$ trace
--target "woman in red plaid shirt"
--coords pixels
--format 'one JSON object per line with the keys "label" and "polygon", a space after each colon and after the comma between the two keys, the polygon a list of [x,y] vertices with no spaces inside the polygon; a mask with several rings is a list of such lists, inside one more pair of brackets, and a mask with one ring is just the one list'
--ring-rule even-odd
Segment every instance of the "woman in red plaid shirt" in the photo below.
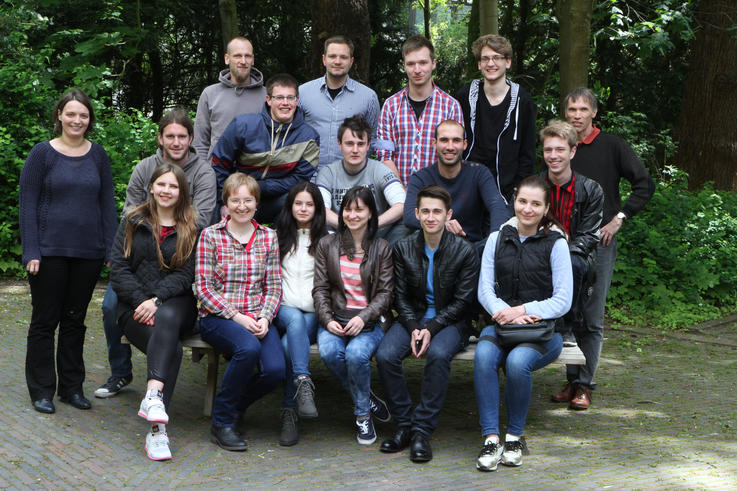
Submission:
{"label": "woman in red plaid shirt", "polygon": [[200,300],[200,331],[202,339],[230,359],[214,404],[212,415],[211,440],[226,450],[245,451],[247,446],[235,423],[251,404],[281,384],[285,377],[285,360],[278,332],[270,327],[279,305],[281,294],[281,277],[278,242],[275,232],[253,220],[260,197],[260,189],[256,180],[242,173],[234,173],[226,179],[223,188],[223,199],[229,214],[227,218],[203,231],[197,248],[196,293]]}

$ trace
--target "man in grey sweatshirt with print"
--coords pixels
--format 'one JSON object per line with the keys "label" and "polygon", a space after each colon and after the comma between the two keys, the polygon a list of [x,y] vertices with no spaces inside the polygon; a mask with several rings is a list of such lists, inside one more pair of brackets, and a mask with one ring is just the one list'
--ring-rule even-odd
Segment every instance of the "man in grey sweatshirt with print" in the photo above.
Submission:
{"label": "man in grey sweatshirt with print", "polygon": [[243,37],[236,37],[229,42],[224,58],[229,68],[222,70],[219,76],[219,82],[205,88],[199,99],[195,121],[195,132],[193,144],[199,155],[210,163],[213,149],[225,129],[235,116],[248,113],[259,113],[265,101],[266,92],[263,75],[258,69],[254,68],[254,51],[251,42]]}

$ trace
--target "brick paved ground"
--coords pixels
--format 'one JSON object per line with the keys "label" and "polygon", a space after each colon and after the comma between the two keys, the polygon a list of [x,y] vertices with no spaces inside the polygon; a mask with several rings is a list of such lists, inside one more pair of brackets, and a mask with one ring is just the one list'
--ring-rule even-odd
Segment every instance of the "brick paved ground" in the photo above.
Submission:
{"label": "brick paved ground", "polygon": [[[201,414],[206,366],[184,360],[172,406],[170,431],[174,460],[162,464],[147,460],[142,446],[147,424],[135,414],[144,390],[145,360],[139,352],[134,355],[135,381],[118,396],[108,400],[93,399],[92,392],[109,376],[99,310],[103,290],[98,288],[89,312],[85,356],[87,367],[85,391],[94,404],[91,411],[80,411],[56,400],[57,413],[46,416],[31,409],[23,372],[30,297],[24,283],[0,283],[0,334],[4,342],[0,366],[2,393],[0,397],[0,488],[168,488],[172,487],[273,488],[429,488],[646,489],[727,489],[737,487],[736,390],[737,353],[730,347],[609,331],[592,410],[576,413],[547,401],[550,393],[560,388],[564,369],[556,365],[535,373],[533,394],[526,434],[531,453],[520,468],[500,468],[496,473],[479,473],[474,467],[480,440],[470,363],[454,363],[451,385],[439,427],[431,441],[436,458],[425,466],[409,463],[407,452],[395,455],[380,454],[377,443],[367,448],[356,444],[348,396],[344,394],[317,359],[313,360],[320,419],[301,422],[301,442],[288,449],[277,445],[279,393],[270,395],[250,410],[245,423],[250,450],[241,454],[222,451],[208,441],[209,422]],[[410,383],[418,384],[422,365],[413,362],[406,365]],[[379,438],[388,437],[394,427],[378,424]],[[714,332],[719,336],[735,336],[731,328]]]}

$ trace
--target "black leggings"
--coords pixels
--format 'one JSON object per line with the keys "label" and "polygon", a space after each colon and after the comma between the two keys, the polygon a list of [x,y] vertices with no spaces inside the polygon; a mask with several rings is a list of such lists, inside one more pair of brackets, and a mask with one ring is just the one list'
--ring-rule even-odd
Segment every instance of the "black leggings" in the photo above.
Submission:
{"label": "black leggings", "polygon": [[134,310],[125,311],[119,318],[119,325],[130,342],[137,348],[147,355],[147,380],[153,379],[164,383],[163,396],[165,406],[168,408],[173,393],[181,362],[183,349],[180,340],[192,332],[197,315],[196,300],[192,295],[182,295],[165,300],[155,313],[153,326],[141,323],[133,319]]}

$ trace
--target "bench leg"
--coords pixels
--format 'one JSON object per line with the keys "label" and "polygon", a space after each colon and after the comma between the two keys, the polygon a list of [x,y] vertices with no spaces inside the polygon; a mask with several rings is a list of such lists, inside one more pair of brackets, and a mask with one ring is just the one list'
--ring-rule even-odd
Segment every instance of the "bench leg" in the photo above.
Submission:
{"label": "bench leg", "polygon": [[218,374],[219,354],[214,350],[208,350],[207,356],[208,360],[207,375],[207,381],[203,412],[204,416],[210,418],[212,415],[212,411],[216,394]]}

